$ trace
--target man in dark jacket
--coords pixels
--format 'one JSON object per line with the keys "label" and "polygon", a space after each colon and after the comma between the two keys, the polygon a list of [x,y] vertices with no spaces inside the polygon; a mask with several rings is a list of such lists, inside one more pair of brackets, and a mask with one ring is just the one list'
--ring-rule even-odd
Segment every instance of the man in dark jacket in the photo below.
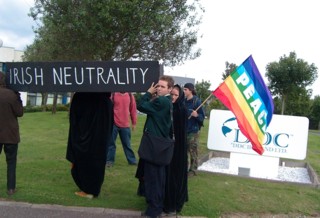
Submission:
{"label": "man in dark jacket", "polygon": [[188,111],[187,137],[188,153],[189,153],[190,165],[188,175],[191,176],[196,175],[196,171],[198,167],[198,152],[199,142],[200,128],[199,123],[203,123],[204,119],[204,111],[201,105],[201,101],[196,95],[195,89],[193,84],[191,83],[187,83],[184,85],[185,103],[186,107]]}
{"label": "man in dark jacket", "polygon": [[10,195],[14,194],[16,191],[16,168],[17,158],[18,144],[20,141],[19,126],[17,117],[23,117],[23,107],[22,102],[20,97],[20,93],[12,91],[6,87],[5,78],[5,74],[2,72],[0,72],[0,153],[4,150],[6,156],[7,168],[7,194]]}

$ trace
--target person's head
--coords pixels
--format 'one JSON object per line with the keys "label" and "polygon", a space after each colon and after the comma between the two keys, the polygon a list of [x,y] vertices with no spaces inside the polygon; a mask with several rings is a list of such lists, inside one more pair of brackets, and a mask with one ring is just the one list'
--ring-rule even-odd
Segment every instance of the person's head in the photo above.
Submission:
{"label": "person's head", "polygon": [[174,81],[172,77],[170,76],[169,76],[164,75],[160,77],[158,82],[157,91],[157,95],[160,96],[164,96],[170,94],[171,91],[174,85]]}
{"label": "person's head", "polygon": [[191,96],[196,95],[195,89],[193,84],[191,83],[186,83],[184,86],[184,93],[186,97],[186,98],[193,97]]}
{"label": "person's head", "polygon": [[0,87],[5,87],[6,85],[5,78],[5,74],[4,73],[0,71]]}
{"label": "person's head", "polygon": [[180,90],[177,86],[174,86],[172,90],[171,91],[172,103],[175,103],[178,98],[179,98]]}

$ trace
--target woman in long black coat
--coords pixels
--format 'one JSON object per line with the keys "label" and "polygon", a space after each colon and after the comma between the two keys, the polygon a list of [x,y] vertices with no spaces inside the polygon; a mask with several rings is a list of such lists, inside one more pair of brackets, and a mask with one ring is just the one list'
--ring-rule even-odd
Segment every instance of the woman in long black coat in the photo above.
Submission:
{"label": "woman in long black coat", "polygon": [[107,148],[108,141],[111,137],[113,121],[113,107],[110,98],[110,93],[75,93],[73,97],[70,109],[70,126],[66,158],[72,163],[71,174],[76,184],[80,190],[74,194],[79,196],[88,198],[97,197],[99,194],[104,180]]}
{"label": "woman in long black coat", "polygon": [[170,164],[166,170],[167,174],[166,181],[166,190],[165,194],[164,207],[163,211],[168,214],[173,213],[178,213],[182,210],[184,203],[188,201],[188,189],[187,185],[188,181],[188,176],[187,143],[186,144],[187,138],[186,130],[187,124],[187,110],[184,103],[185,101],[184,93],[182,89],[179,85],[175,85],[171,93],[173,101],[173,132],[175,140],[174,152],[172,160]]}

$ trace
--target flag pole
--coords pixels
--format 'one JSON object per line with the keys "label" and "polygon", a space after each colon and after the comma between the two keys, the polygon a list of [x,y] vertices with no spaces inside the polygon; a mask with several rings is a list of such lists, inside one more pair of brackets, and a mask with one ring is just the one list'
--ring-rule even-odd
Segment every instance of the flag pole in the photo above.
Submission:
{"label": "flag pole", "polygon": [[[198,111],[210,98],[212,95],[212,93],[201,103],[202,104],[197,107],[199,108],[195,108],[197,109],[193,111]],[[191,114],[188,118],[189,120],[191,118]]]}

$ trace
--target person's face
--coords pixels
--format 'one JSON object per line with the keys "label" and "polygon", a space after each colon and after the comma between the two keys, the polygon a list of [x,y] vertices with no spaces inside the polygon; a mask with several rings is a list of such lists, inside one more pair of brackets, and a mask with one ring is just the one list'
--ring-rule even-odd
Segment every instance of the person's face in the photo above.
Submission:
{"label": "person's face", "polygon": [[170,94],[171,88],[169,90],[168,86],[168,82],[163,80],[159,80],[157,87],[157,95],[160,96],[164,96],[168,94]]}
{"label": "person's face", "polygon": [[172,102],[173,103],[175,103],[179,96],[179,90],[177,88],[173,88],[171,92]]}
{"label": "person's face", "polygon": [[184,88],[183,90],[186,98],[187,98],[192,95],[192,91],[187,88]]}

